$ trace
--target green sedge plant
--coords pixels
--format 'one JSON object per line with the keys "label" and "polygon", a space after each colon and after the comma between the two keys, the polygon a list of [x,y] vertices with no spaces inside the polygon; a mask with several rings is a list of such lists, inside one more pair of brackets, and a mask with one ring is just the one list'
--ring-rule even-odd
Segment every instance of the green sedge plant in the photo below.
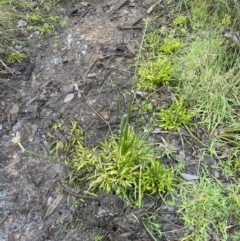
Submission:
{"label": "green sedge plant", "polygon": [[[73,136],[68,145],[69,154],[66,163],[72,167],[68,179],[70,184],[82,187],[84,191],[97,193],[100,189],[107,193],[114,193],[129,203],[134,203],[139,207],[141,206],[143,197],[147,194],[151,195],[155,193],[164,193],[172,190],[173,174],[172,170],[165,168],[161,162],[161,160],[157,154],[155,148],[147,143],[146,138],[138,134],[129,124],[129,120],[133,106],[134,96],[132,91],[130,97],[127,114],[122,116],[119,133],[114,133],[101,142],[99,146],[95,147],[85,147],[82,143],[82,133],[81,129],[74,126],[71,131]],[[137,69],[135,75],[137,75]]]}
{"label": "green sedge plant", "polygon": [[125,125],[119,139],[115,135],[111,136],[102,142],[98,148],[88,148],[83,146],[82,141],[82,137],[74,132],[81,133],[80,129],[71,130],[73,134],[73,138],[69,143],[69,149],[70,153],[66,164],[71,166],[71,172],[69,175],[68,180],[71,185],[80,186],[89,193],[96,193],[101,189],[107,193],[114,193],[126,201],[131,203],[135,202],[140,207],[142,203],[143,194],[151,194],[161,192],[170,191],[172,187],[172,179],[173,181],[172,171],[162,166],[159,158],[157,158],[153,148],[147,145],[146,141],[132,130],[129,125]]}
{"label": "green sedge plant", "polygon": [[173,23],[172,21],[173,26],[181,27],[185,27],[187,23],[187,17],[183,15],[179,14],[181,15],[176,16],[173,21]]}
{"label": "green sedge plant", "polygon": [[39,12],[33,12],[29,17],[30,22],[34,24],[43,24],[44,20],[44,19]]}
{"label": "green sedge plant", "polygon": [[27,55],[20,51],[15,51],[11,53],[6,56],[6,61],[10,63],[16,63],[14,62],[20,63],[27,58]]}
{"label": "green sedge plant", "polygon": [[137,73],[139,77],[139,81],[137,85],[137,89],[151,90],[155,90],[158,86],[169,84],[175,81],[172,79],[173,72],[173,67],[172,62],[170,56],[172,54],[181,48],[182,44],[181,40],[170,35],[162,29],[151,29],[146,31],[146,34],[142,43],[140,54],[139,63],[137,67]]}
{"label": "green sedge plant", "polygon": [[180,127],[181,127],[185,125],[189,124],[189,123],[194,115],[194,113],[188,110],[186,107],[182,97],[178,98],[180,99],[174,101],[168,108],[164,109],[161,110],[159,114],[160,125],[159,126],[164,129],[167,130],[172,130],[180,132]]}
{"label": "green sedge plant", "polygon": [[137,85],[138,88],[141,89],[149,90],[153,90],[157,88],[157,86],[162,85],[168,84],[172,79],[172,74],[173,68],[171,62],[167,57],[162,57],[164,58],[158,58],[154,60],[148,60],[144,62],[142,62],[139,66],[138,73],[139,77],[139,81]]}
{"label": "green sedge plant", "polygon": [[181,41],[180,39],[172,38],[167,37],[167,38],[164,39],[164,43],[161,45],[159,50],[165,54],[167,55],[171,54],[179,49],[182,45]]}

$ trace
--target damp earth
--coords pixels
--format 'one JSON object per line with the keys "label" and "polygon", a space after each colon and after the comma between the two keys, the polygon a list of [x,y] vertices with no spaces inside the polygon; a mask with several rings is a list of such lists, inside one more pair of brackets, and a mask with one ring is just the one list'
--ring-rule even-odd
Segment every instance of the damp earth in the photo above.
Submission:
{"label": "damp earth", "polygon": [[[75,205],[75,201],[78,197],[79,193],[67,186],[64,181],[69,171],[66,167],[24,153],[19,146],[13,144],[12,140],[16,133],[20,133],[22,146],[28,150],[48,157],[52,142],[51,135],[57,140],[65,142],[67,139],[65,135],[51,129],[52,122],[61,122],[70,126],[75,120],[85,132],[85,144],[94,146],[104,137],[110,134],[110,130],[119,128],[120,118],[118,110],[119,101],[123,112],[127,110],[131,87],[134,80],[134,63],[142,38],[144,26],[144,21],[152,12],[154,1],[127,0],[87,0],[83,1],[75,1],[65,4],[63,14],[69,17],[68,27],[43,37],[33,33],[22,48],[30,57],[27,61],[17,64],[12,64],[6,71],[1,71],[0,98],[0,241],[51,241],[55,240],[72,241],[86,241],[103,240],[117,241],[124,240],[148,241],[152,239],[142,222],[146,214],[145,208],[137,209],[130,207],[116,196],[99,193],[98,197],[82,197],[80,205]],[[172,210],[166,210],[162,220],[173,220]],[[162,230],[174,230],[174,226],[167,221]],[[171,231],[172,238],[179,236]],[[121,94],[117,96],[116,87]],[[167,240],[162,237],[158,240]]]}

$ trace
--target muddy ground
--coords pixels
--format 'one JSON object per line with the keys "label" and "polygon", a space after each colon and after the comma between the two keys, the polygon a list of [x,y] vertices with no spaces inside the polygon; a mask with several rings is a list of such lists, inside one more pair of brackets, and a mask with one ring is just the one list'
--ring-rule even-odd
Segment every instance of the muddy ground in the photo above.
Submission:
{"label": "muddy ground", "polygon": [[[102,236],[102,240],[120,241],[135,240],[147,241],[152,239],[142,222],[146,214],[146,209],[137,210],[129,207],[121,200],[114,196],[101,194],[96,198],[82,197],[82,204],[75,207],[74,202],[79,194],[64,185],[63,181],[68,173],[68,168],[23,153],[20,148],[12,143],[12,137],[18,130],[21,134],[22,145],[27,149],[43,155],[50,155],[49,148],[53,140],[49,136],[54,136],[55,140],[67,141],[64,133],[54,132],[51,128],[52,123],[61,121],[68,125],[75,121],[84,129],[86,145],[95,145],[104,137],[119,126],[118,98],[116,89],[119,89],[121,110],[126,111],[134,73],[134,60],[142,39],[144,24],[143,19],[153,14],[162,15],[162,0],[155,6],[153,1],[130,0],[94,1],[75,1],[61,6],[62,13],[69,16],[69,27],[45,37],[40,37],[36,34],[32,36],[21,49],[29,54],[30,59],[24,63],[7,66],[1,66],[0,85],[0,241],[47,241],[60,240],[69,241],[73,240],[90,241]],[[157,240],[175,240],[182,234],[176,231],[179,227],[174,219],[175,210],[168,210],[164,208],[165,214],[161,213],[162,231],[166,233]]]}

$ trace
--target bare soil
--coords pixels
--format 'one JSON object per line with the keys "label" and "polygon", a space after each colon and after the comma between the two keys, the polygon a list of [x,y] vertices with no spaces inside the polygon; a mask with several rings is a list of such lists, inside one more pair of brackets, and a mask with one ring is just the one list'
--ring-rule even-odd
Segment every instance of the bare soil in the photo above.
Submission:
{"label": "bare soil", "polygon": [[[33,157],[22,152],[18,146],[13,145],[12,138],[17,131],[21,132],[22,145],[29,150],[44,155],[50,155],[49,150],[53,140],[67,141],[67,133],[54,132],[50,127],[53,122],[62,122],[70,126],[74,120],[84,129],[86,145],[95,145],[113,130],[119,127],[120,118],[118,108],[119,100],[123,113],[127,110],[128,99],[133,81],[135,57],[141,42],[144,26],[143,19],[151,14],[155,1],[130,0],[132,1],[116,0],[108,1],[104,0],[86,1],[76,1],[63,5],[64,13],[69,16],[69,25],[67,29],[57,31],[46,37],[33,36],[22,49],[29,54],[30,58],[21,64],[14,64],[0,73],[0,227],[0,241],[48,241],[58,240],[71,241],[76,240],[87,241],[97,240],[97,236],[103,236],[103,240],[117,241],[137,240],[145,241],[152,240],[141,220],[146,216],[146,209],[133,209],[115,196],[100,194],[95,198],[82,197],[82,204],[77,206],[73,204],[80,194],[66,186],[63,182],[69,170],[61,165],[51,163],[39,158]],[[167,240],[167,236],[173,240],[179,235],[172,233],[157,240]],[[165,222],[165,230],[175,230],[171,222]],[[169,210],[164,210],[169,213],[164,218],[171,221],[174,217]],[[120,101],[116,95],[119,88]]]}

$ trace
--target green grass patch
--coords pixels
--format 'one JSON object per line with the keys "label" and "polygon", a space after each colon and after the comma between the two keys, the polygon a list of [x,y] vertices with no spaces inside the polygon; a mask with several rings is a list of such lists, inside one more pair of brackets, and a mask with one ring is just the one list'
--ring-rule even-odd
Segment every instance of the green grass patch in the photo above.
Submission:
{"label": "green grass patch", "polygon": [[140,89],[153,90],[157,88],[157,86],[167,84],[171,81],[171,77],[173,69],[172,66],[171,62],[168,58],[164,57],[165,58],[158,58],[154,60],[150,60],[142,63],[139,66],[138,72],[140,79],[138,84],[138,88]]}
{"label": "green grass patch", "polygon": [[195,115],[184,106],[184,102],[182,98],[179,98],[179,100],[174,101],[169,108],[163,109],[162,108],[159,114],[160,123],[160,127],[161,127],[166,130],[175,130],[179,132],[181,127],[185,125],[189,124],[190,120]]}
{"label": "green grass patch", "polygon": [[39,31],[41,35],[46,34],[53,32],[55,28],[54,25],[46,23],[44,23],[43,26],[38,28]]}
{"label": "green grass patch", "polygon": [[141,206],[143,196],[146,194],[162,193],[166,191],[171,191],[173,179],[172,171],[166,168],[161,164],[161,160],[157,157],[153,147],[148,145],[144,138],[137,135],[128,125],[124,126],[122,134],[119,138],[114,135],[103,141],[98,148],[90,148],[84,147],[82,143],[83,137],[81,130],[74,125],[71,131],[73,135],[73,137],[69,144],[69,157],[66,163],[72,170],[68,178],[70,184],[80,186],[85,190],[96,193],[101,189],[107,193],[114,193],[129,203],[137,203],[137,206]]}
{"label": "green grass patch", "polygon": [[[227,185],[223,184],[223,180],[214,179],[211,175],[201,175],[205,162],[199,156],[199,174],[200,181],[192,181],[179,183],[173,191],[177,201],[174,205],[178,210],[178,218],[183,222],[186,235],[180,240],[212,240],[215,236],[219,240],[239,240],[239,232],[229,232],[231,227],[240,223],[238,212],[239,202],[239,193],[238,176],[240,168],[239,153],[239,107],[240,101],[239,94],[240,90],[239,51],[238,44],[228,40],[222,33],[225,28],[229,27],[234,35],[234,30],[238,30],[240,25],[239,18],[239,5],[235,0],[225,1],[209,1],[185,0],[180,2],[177,8],[171,12],[171,21],[159,29],[147,29],[145,38],[140,53],[140,61],[138,71],[139,81],[137,88],[149,91],[149,95],[144,93],[146,99],[155,98],[160,106],[156,109],[159,110],[158,119],[154,124],[165,130],[169,131],[171,138],[171,131],[178,131],[181,135],[180,128],[184,127],[195,141],[202,144],[198,147],[193,147],[196,153],[209,155],[216,164],[215,168],[219,171],[219,175],[227,181]],[[172,96],[178,96],[174,101],[161,104],[164,94],[168,100]],[[166,69],[159,64],[163,59],[167,60],[171,67]],[[174,169],[177,175],[184,171],[184,164]],[[201,139],[204,134],[207,138],[205,143]],[[167,82],[162,78],[167,73]],[[168,84],[168,88],[158,88]],[[185,144],[182,138],[183,149]],[[155,116],[155,108],[152,115]],[[170,95],[166,89],[171,91]],[[187,143],[191,141],[186,138]],[[158,98],[156,93],[160,93]],[[164,143],[167,147],[169,143]]]}
{"label": "green grass patch", "polygon": [[30,22],[34,24],[42,24],[44,22],[44,18],[41,16],[39,12],[35,12],[31,13],[31,14],[29,18]]}
{"label": "green grass patch", "polygon": [[170,38],[166,38],[165,37],[164,42],[160,47],[160,51],[167,55],[171,54],[177,50],[182,46],[181,40],[180,39]]}
{"label": "green grass patch", "polygon": [[[240,203],[239,194],[240,186],[237,182],[228,187],[213,179],[208,177],[202,177],[199,182],[190,182],[181,184],[180,192],[176,195],[181,204],[179,207],[178,212],[179,217],[184,223],[185,228],[187,229],[188,235],[185,240],[193,240],[195,241],[210,240],[214,235],[222,240],[228,240],[229,236],[228,231],[232,224],[232,220],[235,220],[236,224],[240,222],[240,216],[238,211]],[[230,239],[234,241],[239,239]]]}
{"label": "green grass patch", "polygon": [[10,63],[12,63],[16,62],[20,63],[27,58],[27,55],[23,53],[20,51],[16,51],[11,53],[6,56],[6,61]]}
{"label": "green grass patch", "polygon": [[10,0],[1,0],[0,3],[0,53],[4,53],[4,47],[15,39],[15,33],[17,24],[17,20],[18,20],[25,17],[24,11],[21,10],[26,9],[27,9],[32,5],[31,1],[23,0],[24,1]]}
{"label": "green grass patch", "polygon": [[202,124],[206,127],[209,132],[213,132],[218,125],[225,123],[224,125],[233,124],[236,116],[236,107],[239,103],[239,98],[237,93],[239,92],[239,70],[238,72],[239,61],[234,52],[231,57],[230,57],[226,43],[221,35],[219,31],[207,30],[204,34],[200,33],[196,34],[189,44],[189,45],[179,51],[178,55],[174,60],[174,72],[175,78],[178,78],[180,84],[179,86],[179,90],[197,112]]}

